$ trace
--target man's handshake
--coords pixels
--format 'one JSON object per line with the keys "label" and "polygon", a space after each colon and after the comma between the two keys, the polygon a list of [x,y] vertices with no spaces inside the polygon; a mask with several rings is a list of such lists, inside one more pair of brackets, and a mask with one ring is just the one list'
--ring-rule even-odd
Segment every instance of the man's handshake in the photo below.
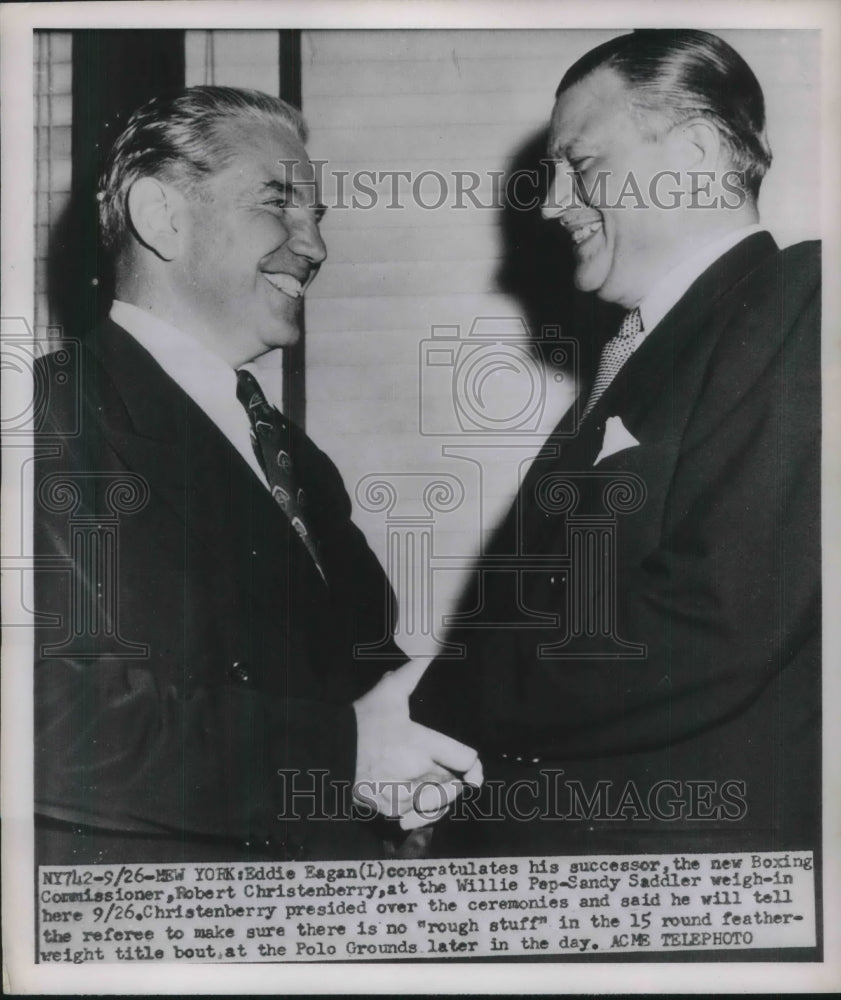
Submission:
{"label": "man's handshake", "polygon": [[377,685],[354,703],[357,720],[357,757],[354,795],[357,801],[390,818],[399,818],[402,829],[409,830],[430,824],[441,817],[467,784],[478,786],[482,784],[482,767],[475,750],[443,734],[411,721],[408,698],[428,665],[429,659],[417,659],[384,676]]}

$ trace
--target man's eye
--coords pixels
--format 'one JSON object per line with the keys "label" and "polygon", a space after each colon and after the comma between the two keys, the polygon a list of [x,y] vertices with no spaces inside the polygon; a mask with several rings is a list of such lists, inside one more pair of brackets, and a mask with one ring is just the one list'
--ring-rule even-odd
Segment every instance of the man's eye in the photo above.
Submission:
{"label": "man's eye", "polygon": [[[281,198],[272,199],[264,204],[275,208],[284,210],[287,209],[306,208],[306,205],[296,205],[295,202],[286,197],[279,197]],[[313,207],[316,222],[320,223],[327,211],[326,206],[320,204]]]}

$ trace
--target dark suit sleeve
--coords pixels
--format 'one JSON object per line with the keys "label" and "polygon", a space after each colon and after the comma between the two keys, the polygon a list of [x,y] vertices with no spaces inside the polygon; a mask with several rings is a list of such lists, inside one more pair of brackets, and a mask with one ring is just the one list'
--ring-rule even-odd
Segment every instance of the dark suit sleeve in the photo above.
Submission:
{"label": "dark suit sleeve", "polygon": [[407,661],[407,657],[397,644],[393,635],[398,616],[397,600],[390,582],[363,533],[352,520],[352,504],[340,472],[331,458],[296,427],[296,454],[310,497],[308,512],[313,519],[319,542],[319,552],[327,570],[331,603],[331,626],[338,646],[348,651],[350,663],[345,660],[336,663],[332,675],[334,691],[343,691],[346,698],[355,699],[372,687],[386,671],[393,670]]}
{"label": "dark suit sleeve", "polygon": [[[168,662],[179,654],[154,646],[138,659],[109,655],[73,656],[51,648],[66,630],[43,628],[36,633],[35,695],[35,737],[36,810],[54,818],[120,831],[208,836],[268,843],[286,839],[286,823],[312,802],[294,798],[294,791],[313,787],[309,772],[325,772],[327,781],[350,784],[354,776],[356,741],[355,718],[352,705],[281,696],[250,685],[212,667],[213,654],[206,649],[187,652],[174,675]],[[39,613],[67,619],[72,600],[86,602],[92,582],[68,549],[66,525],[42,515],[37,532],[39,558],[66,560],[74,572],[44,571],[38,575],[36,594]],[[104,653],[109,645],[102,635],[90,637],[86,651]],[[278,773],[285,768],[303,772],[298,779]]]}
{"label": "dark suit sleeve", "polygon": [[[287,824],[317,808],[339,817],[348,815],[333,791],[352,781],[355,756],[355,725],[352,708],[269,698],[257,691],[221,686],[194,690],[187,699],[174,689],[161,689],[149,669],[130,665],[41,660],[36,667],[36,810],[53,818],[124,832],[213,837],[270,844],[287,842]],[[322,781],[329,797],[306,794]]]}
{"label": "dark suit sleeve", "polygon": [[[752,319],[741,315],[724,333],[708,367],[682,440],[656,537],[658,543],[635,559],[623,559],[621,543],[617,570],[618,630],[623,639],[646,644],[646,657],[636,660],[541,659],[532,633],[518,628],[467,636],[467,660],[434,663],[414,694],[413,717],[490,751],[521,752],[566,759],[626,753],[667,745],[711,729],[748,708],[782,670],[792,670],[806,644],[819,635],[820,303],[816,270],[809,288],[781,299],[786,315],[758,307]],[[618,468],[633,451],[606,459],[600,469]]]}

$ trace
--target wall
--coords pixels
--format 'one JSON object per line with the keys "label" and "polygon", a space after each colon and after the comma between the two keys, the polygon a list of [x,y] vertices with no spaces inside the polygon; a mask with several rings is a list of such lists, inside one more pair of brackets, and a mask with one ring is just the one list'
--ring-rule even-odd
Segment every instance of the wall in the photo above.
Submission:
{"label": "wall", "polygon": [[[513,154],[545,123],[558,75],[558,47],[541,32],[306,32],[302,55],[304,108],[311,130],[310,155],[330,161],[324,179],[324,202],[336,205],[339,171],[437,171],[443,182],[431,175],[413,194],[409,181],[379,184],[377,204],[369,208],[330,208],[322,226],[330,255],[307,299],[308,431],[339,463],[350,489],[372,475],[390,481],[398,495],[389,513],[376,509],[376,495],[357,505],[357,517],[401,590],[401,639],[412,654],[432,648],[421,607],[431,600],[435,622],[459,592],[482,533],[494,526],[515,488],[518,464],[531,456],[571,399],[569,381],[549,381],[544,395],[540,370],[527,366],[521,305],[499,290],[496,274],[503,261],[499,208],[495,207],[494,177],[505,171]],[[407,517],[405,532],[420,546],[432,525],[432,577],[413,571],[411,554],[386,553],[386,529]],[[458,414],[453,392],[464,371],[480,396]],[[479,318],[495,318],[487,344],[469,353],[471,327]],[[458,189],[457,172],[472,171],[480,177],[475,204]],[[432,358],[444,364],[421,363],[425,344],[439,327],[449,328]],[[423,503],[424,490],[437,481],[442,483],[440,503]],[[493,433],[494,418],[511,424],[512,434]],[[565,38],[561,54],[575,52],[576,39]],[[518,426],[514,416],[521,407],[527,419]],[[406,634],[413,602],[416,624]],[[449,446],[467,458],[444,455]],[[360,192],[359,205],[371,201]]]}
{"label": "wall", "polygon": [[47,265],[50,233],[66,209],[71,192],[72,78],[72,38],[70,32],[35,32],[33,48],[34,69],[35,121],[35,292],[34,319],[36,335],[42,337],[59,332],[46,330],[58,320],[47,296]]}
{"label": "wall", "polygon": [[266,30],[259,31],[239,30],[186,30],[185,35],[185,84],[189,86],[212,84],[251,88],[277,95],[279,82],[279,44],[277,32]]}

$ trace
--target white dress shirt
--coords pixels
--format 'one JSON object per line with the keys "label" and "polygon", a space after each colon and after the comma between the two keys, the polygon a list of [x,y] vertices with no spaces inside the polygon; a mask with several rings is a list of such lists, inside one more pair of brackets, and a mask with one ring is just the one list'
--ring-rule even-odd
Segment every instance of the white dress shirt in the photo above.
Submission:
{"label": "white dress shirt", "polygon": [[150,313],[126,302],[114,300],[109,317],[125,330],[146,349],[163,369],[204,412],[236,449],[265,487],[270,488],[253,449],[250,433],[250,423],[245,410],[237,397],[237,379],[234,369],[194,338]]}
{"label": "white dress shirt", "polygon": [[754,223],[732,231],[706,245],[699,251],[673,268],[637,303],[642,321],[642,330],[635,336],[634,351],[680,299],[694,282],[704,271],[729,250],[746,238],[765,229],[760,223]]}

